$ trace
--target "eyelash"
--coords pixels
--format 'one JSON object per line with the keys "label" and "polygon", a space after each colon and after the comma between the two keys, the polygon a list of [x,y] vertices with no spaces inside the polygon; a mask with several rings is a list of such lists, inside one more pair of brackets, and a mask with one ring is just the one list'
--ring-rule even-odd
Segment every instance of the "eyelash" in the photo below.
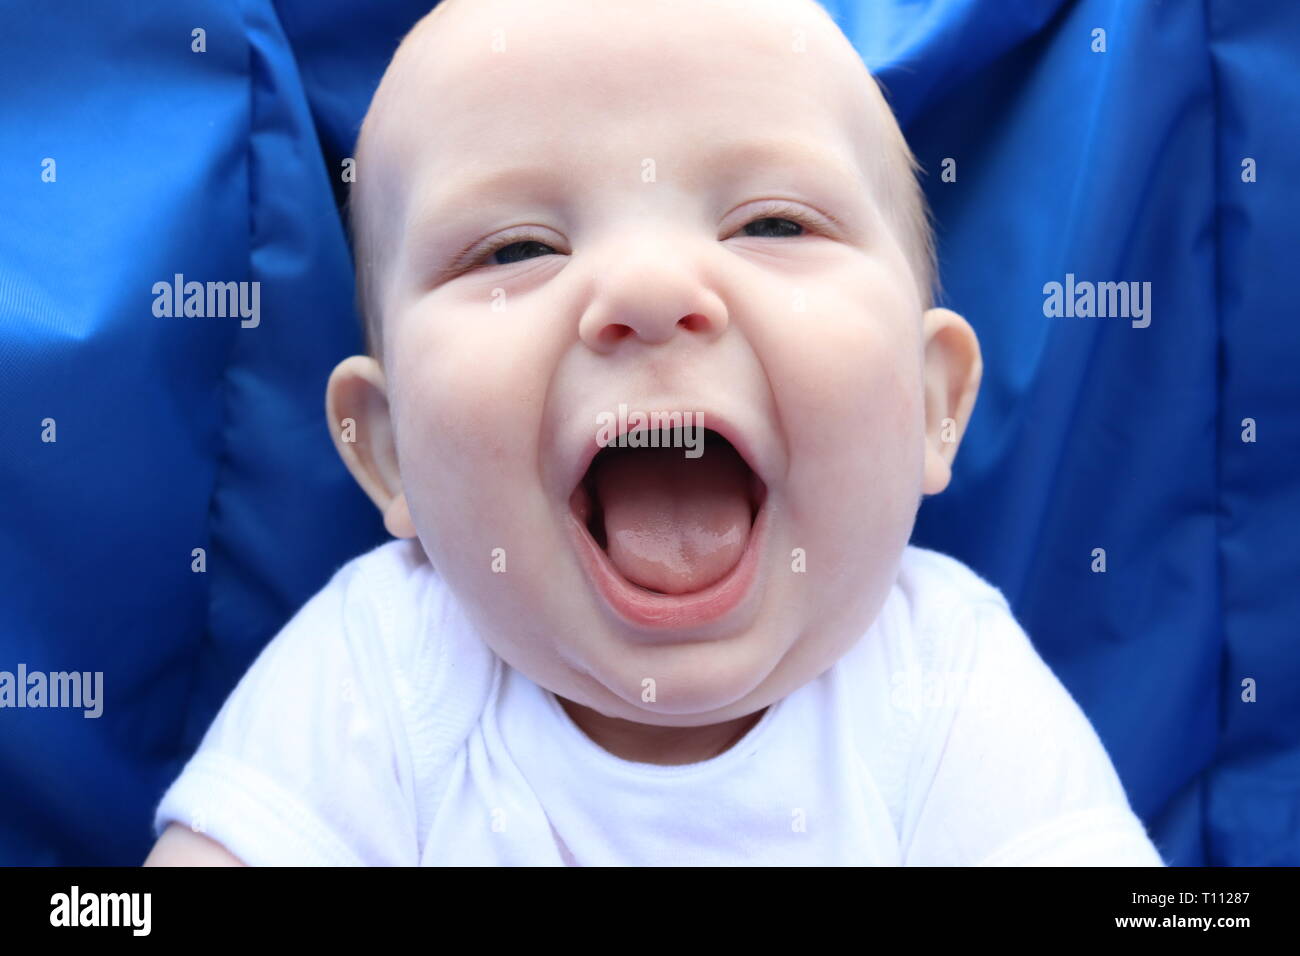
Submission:
{"label": "eyelash", "polygon": [[[742,226],[767,218],[788,219],[808,229],[820,231],[832,228],[839,221],[828,215],[816,214],[801,207],[785,201],[775,200],[760,213],[748,218]],[[462,271],[467,272],[483,267],[496,253],[509,246],[520,242],[535,241],[548,246],[526,231],[527,227],[522,227],[520,232],[509,232],[495,240],[490,247],[483,252],[474,255],[472,259],[465,264]]]}
{"label": "eyelash", "polygon": [[745,225],[766,218],[788,219],[808,228],[819,231],[829,231],[839,222],[829,215],[817,213],[785,201],[775,200],[760,213],[746,220]]}

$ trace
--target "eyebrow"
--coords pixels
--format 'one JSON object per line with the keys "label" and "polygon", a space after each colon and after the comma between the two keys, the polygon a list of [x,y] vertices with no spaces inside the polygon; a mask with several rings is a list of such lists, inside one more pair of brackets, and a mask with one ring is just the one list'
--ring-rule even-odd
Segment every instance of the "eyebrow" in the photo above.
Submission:
{"label": "eyebrow", "polygon": [[841,178],[855,184],[861,182],[861,174],[845,154],[820,144],[796,137],[755,140],[734,139],[722,142],[710,150],[708,162],[713,165],[739,166],[744,165],[777,165],[806,166],[835,173]]}
{"label": "eyebrow", "polygon": [[[436,217],[454,204],[463,205],[493,197],[517,195],[544,196],[561,192],[560,175],[551,168],[535,166],[506,166],[484,172],[480,170],[441,184],[431,195],[418,194],[408,224],[407,235],[422,245],[428,244],[437,232],[433,227]],[[819,173],[830,173],[845,186],[862,186],[862,174],[845,155],[814,142],[795,137],[761,139],[729,139],[706,149],[704,165],[715,178],[719,170],[741,167],[807,167]],[[700,186],[693,169],[690,174],[692,186]],[[744,173],[739,173],[728,178],[735,179]]]}
{"label": "eyebrow", "polygon": [[542,195],[558,192],[559,184],[557,174],[543,167],[512,166],[463,176],[441,185],[433,192],[418,191],[405,224],[405,234],[412,242],[421,246],[432,245],[436,240],[438,229],[437,219],[455,205],[463,206],[492,197],[503,197],[511,195]]}

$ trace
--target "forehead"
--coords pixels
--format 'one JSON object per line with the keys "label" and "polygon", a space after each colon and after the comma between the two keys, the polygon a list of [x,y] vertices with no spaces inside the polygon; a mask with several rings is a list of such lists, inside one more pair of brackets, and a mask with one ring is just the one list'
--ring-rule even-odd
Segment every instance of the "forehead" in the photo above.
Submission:
{"label": "forehead", "polygon": [[713,0],[608,0],[599,4],[552,0],[542,4],[505,0],[463,0],[422,22],[404,43],[380,86],[363,139],[398,164],[397,178],[420,194],[431,184],[469,178],[486,183],[492,170],[563,166],[581,183],[622,178],[646,159],[655,160],[657,176],[689,187],[700,159],[821,161],[839,169],[871,170],[880,148],[883,103],[853,48],[810,0],[775,0],[753,3]]}

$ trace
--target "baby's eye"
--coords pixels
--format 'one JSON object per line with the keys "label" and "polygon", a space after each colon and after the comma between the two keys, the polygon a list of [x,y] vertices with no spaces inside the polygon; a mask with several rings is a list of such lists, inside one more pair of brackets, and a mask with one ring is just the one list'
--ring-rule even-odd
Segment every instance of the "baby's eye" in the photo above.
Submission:
{"label": "baby's eye", "polygon": [[768,238],[778,238],[802,235],[803,229],[802,224],[794,220],[780,217],[769,216],[757,219],[747,224],[744,229],[746,235]]}
{"label": "baby's eye", "polygon": [[535,240],[525,240],[512,242],[499,247],[483,257],[485,261],[490,260],[490,264],[503,265],[525,260],[540,255],[558,254],[552,247]]}
{"label": "baby's eye", "polygon": [[760,213],[734,234],[763,238],[788,238],[801,236],[810,232],[826,234],[834,232],[833,221],[824,214],[818,213],[792,202],[778,200],[765,203],[755,211]]}

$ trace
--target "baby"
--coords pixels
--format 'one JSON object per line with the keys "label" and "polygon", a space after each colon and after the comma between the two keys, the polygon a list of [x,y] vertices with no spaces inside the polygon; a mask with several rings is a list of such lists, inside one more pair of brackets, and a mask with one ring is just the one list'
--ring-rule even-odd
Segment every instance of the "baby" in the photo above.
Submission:
{"label": "baby", "polygon": [[352,216],[369,355],[346,358],[329,379],[326,408],[338,451],[396,539],[346,564],[259,655],[156,810],[152,864],[625,865],[809,864],[820,865],[1162,864],[1089,721],[1032,647],[999,592],[958,561],[908,544],[921,497],[943,491],[982,376],[978,343],[965,319],[931,303],[935,269],[925,207],[905,140],[860,57],[816,0],[450,0],[408,34],[383,78],[359,136]]}

